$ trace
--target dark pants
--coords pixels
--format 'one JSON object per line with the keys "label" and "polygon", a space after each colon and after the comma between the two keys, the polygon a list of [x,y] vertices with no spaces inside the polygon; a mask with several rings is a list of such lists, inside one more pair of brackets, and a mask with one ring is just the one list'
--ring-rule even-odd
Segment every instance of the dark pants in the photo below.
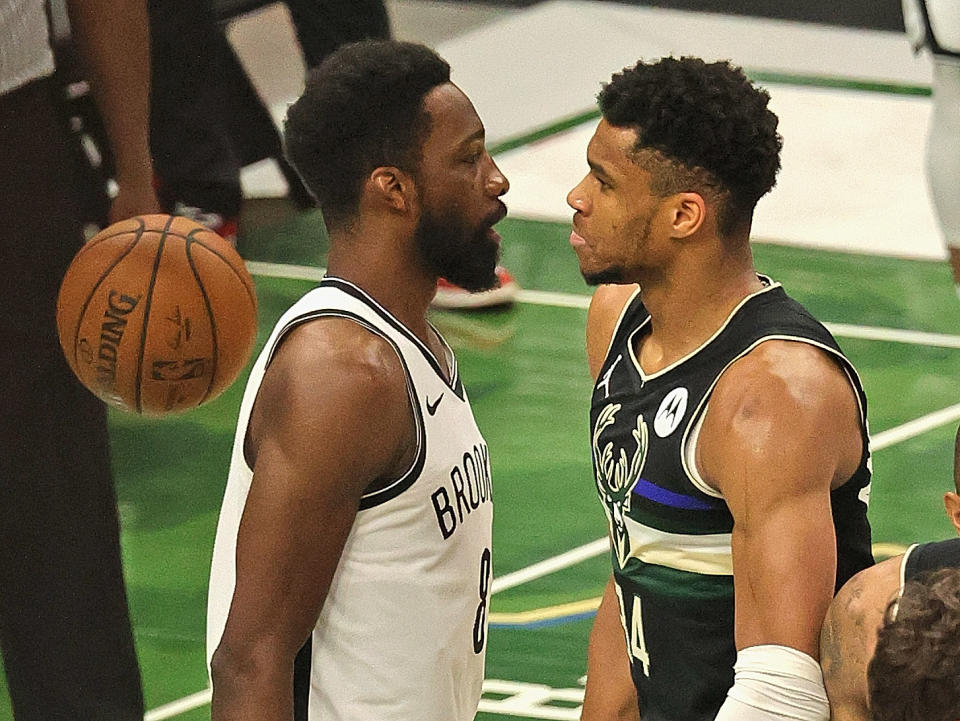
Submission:
{"label": "dark pants", "polygon": [[15,715],[18,721],[132,721],[143,717],[143,699],[122,574],[117,513],[103,404],[77,383],[66,364],[56,336],[55,311],[59,281],[82,240],[78,217],[78,168],[52,98],[53,82],[36,81],[0,97],[0,339],[0,378],[3,402],[0,414],[0,643]]}
{"label": "dark pants", "polygon": [[279,139],[271,121],[220,27],[216,26],[210,0],[149,0],[147,4],[151,36],[151,62],[152,70],[150,140],[155,170],[161,184],[158,193],[165,210],[171,211],[174,200],[233,218],[239,214],[242,198],[239,175],[244,159],[234,137],[233,129],[235,122],[258,123],[267,145],[265,157],[279,150]]}
{"label": "dark pants", "polygon": [[368,39],[390,39],[389,18],[382,0],[284,0],[290,11],[306,65],[311,68],[320,64],[324,58],[343,44]]}
{"label": "dark pants", "polygon": [[[225,16],[262,3],[218,3],[215,11],[214,0],[148,0],[151,40],[152,83],[151,104],[151,145],[156,173],[161,181],[160,201],[169,212],[175,200],[229,217],[239,215],[242,199],[239,177],[242,167],[266,158],[275,158],[290,187],[292,199],[300,206],[310,206],[313,202],[288,164],[284,161],[281,140],[270,115],[225,36],[217,17]],[[311,68],[342,44],[367,38],[389,38],[389,21],[383,0],[285,0],[291,13],[306,64]]]}

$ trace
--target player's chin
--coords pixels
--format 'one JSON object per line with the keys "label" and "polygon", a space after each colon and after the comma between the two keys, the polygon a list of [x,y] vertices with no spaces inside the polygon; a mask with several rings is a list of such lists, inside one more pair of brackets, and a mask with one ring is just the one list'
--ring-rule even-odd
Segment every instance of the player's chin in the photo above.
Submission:
{"label": "player's chin", "polygon": [[620,284],[625,283],[623,270],[618,267],[609,267],[601,268],[588,266],[581,259],[580,266],[581,275],[588,286],[597,286],[607,284]]}

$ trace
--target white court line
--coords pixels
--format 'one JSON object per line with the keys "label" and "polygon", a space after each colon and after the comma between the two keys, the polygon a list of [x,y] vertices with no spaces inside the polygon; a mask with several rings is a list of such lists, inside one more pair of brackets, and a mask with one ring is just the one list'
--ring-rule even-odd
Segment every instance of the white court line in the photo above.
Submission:
{"label": "white court line", "polygon": [[145,713],[144,717],[144,721],[161,721],[181,714],[191,710],[210,703],[212,696],[212,689],[208,689],[198,692],[164,705],[158,707]]}
{"label": "white court line", "polygon": [[244,261],[248,271],[253,275],[285,279],[308,280],[320,282],[327,270],[321,267],[254,261]]}
{"label": "white court line", "polygon": [[960,349],[960,336],[900,329],[853,325],[837,323],[823,323],[833,335],[841,337],[893,342]]}
{"label": "white court line", "polygon": [[898,426],[871,436],[871,450],[875,452],[922,434],[935,428],[960,419],[960,403],[959,403],[926,415]]}
{"label": "white court line", "polygon": [[[960,336],[909,330],[828,322],[824,324],[833,335],[841,337],[960,349]],[[254,261],[247,261],[246,265],[251,274],[267,277],[315,281],[320,282],[326,269],[312,266],[292,265]],[[590,295],[520,289],[517,301],[521,303],[580,309],[589,308]]]}
{"label": "white court line", "polygon": [[568,567],[601,554],[609,550],[609,540],[605,535],[604,537],[578,547],[559,555],[499,577],[495,578],[492,584],[492,594],[520,585],[529,581]]}

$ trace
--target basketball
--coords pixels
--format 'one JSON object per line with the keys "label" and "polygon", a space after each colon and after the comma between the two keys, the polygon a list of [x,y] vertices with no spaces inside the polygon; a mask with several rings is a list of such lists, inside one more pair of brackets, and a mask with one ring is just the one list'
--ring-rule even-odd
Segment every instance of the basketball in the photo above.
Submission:
{"label": "basketball", "polygon": [[60,342],[71,369],[86,387],[111,406],[148,415],[161,415],[191,409],[217,397],[235,380],[247,362],[255,341],[257,325],[257,303],[253,283],[239,254],[220,236],[188,218],[149,214],[115,223],[94,236],[76,255],[62,280],[57,305],[57,323]]}

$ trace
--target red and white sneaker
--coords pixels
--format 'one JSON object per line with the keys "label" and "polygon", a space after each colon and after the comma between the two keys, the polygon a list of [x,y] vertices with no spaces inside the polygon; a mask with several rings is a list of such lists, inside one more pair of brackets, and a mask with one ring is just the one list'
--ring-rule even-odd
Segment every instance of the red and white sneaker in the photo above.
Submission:
{"label": "red and white sneaker", "polygon": [[509,305],[516,301],[520,288],[511,274],[501,266],[497,266],[496,275],[499,282],[498,287],[489,290],[477,292],[470,292],[441,278],[438,281],[436,294],[432,303],[432,307],[440,309],[462,309],[467,310]]}
{"label": "red and white sneaker", "polygon": [[200,208],[186,205],[181,202],[177,201],[171,214],[189,218],[205,226],[219,235],[234,247],[236,247],[238,223],[236,218],[225,216],[215,212],[206,211]]}

